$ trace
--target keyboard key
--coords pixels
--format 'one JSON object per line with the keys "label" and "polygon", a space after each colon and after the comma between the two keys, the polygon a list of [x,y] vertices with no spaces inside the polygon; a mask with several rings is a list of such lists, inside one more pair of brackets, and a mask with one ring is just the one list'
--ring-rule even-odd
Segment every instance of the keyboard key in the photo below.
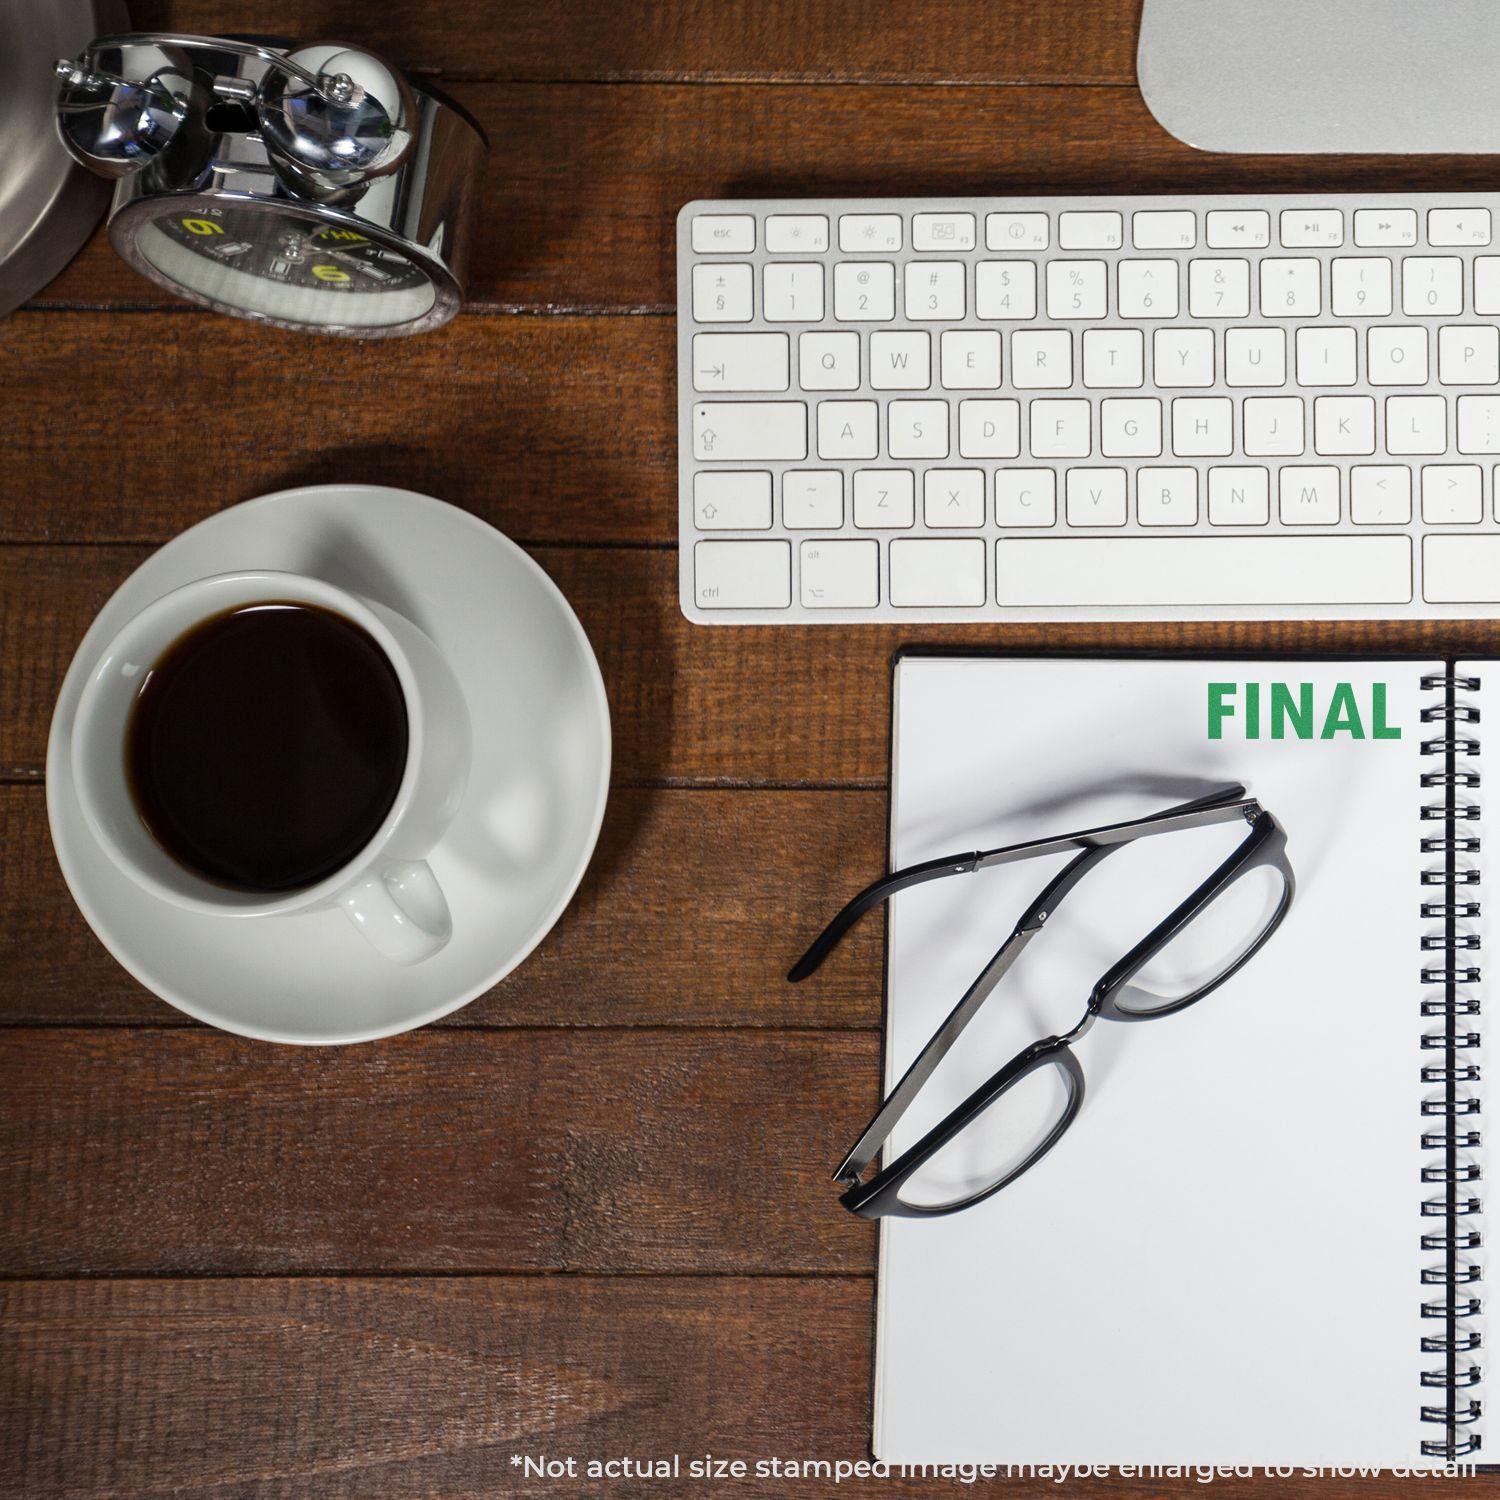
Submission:
{"label": "keyboard key", "polygon": [[1047,249],[1050,243],[1048,214],[1042,213],[1011,213],[998,212],[986,214],[986,247],[992,251],[1012,250],[1017,251]]}
{"label": "keyboard key", "polygon": [[1191,467],[1143,467],[1136,472],[1137,518],[1141,526],[1193,526],[1198,518],[1198,472]]}
{"label": "keyboard key", "polygon": [[1119,527],[1125,525],[1128,511],[1126,470],[1119,468],[1069,468],[1066,478],[1066,517],[1068,525],[1076,527]]}
{"label": "keyboard key", "polygon": [[1208,387],[1215,381],[1214,336],[1211,329],[1157,329],[1153,336],[1153,378],[1156,385],[1169,388]]}
{"label": "keyboard key", "polygon": [[1037,281],[1035,263],[1028,261],[984,261],[977,264],[975,280],[975,310],[977,318],[1027,320],[1036,316]]}
{"label": "keyboard key", "polygon": [[1386,432],[1386,451],[1394,455],[1440,455],[1447,451],[1446,399],[1439,395],[1395,396],[1386,398],[1385,424]]}
{"label": "keyboard key", "polygon": [[843,526],[843,474],[836,470],[786,471],[782,478],[783,525],[789,530],[835,530]]}
{"label": "keyboard key", "polygon": [[798,462],[807,456],[807,408],[802,401],[710,402],[696,404],[693,409],[693,448],[695,458],[701,461],[789,460]]}
{"label": "keyboard key", "polygon": [[1342,245],[1344,237],[1344,223],[1342,211],[1334,209],[1286,209],[1279,214],[1279,231],[1281,244],[1287,248],[1336,247]]}
{"label": "keyboard key", "polygon": [[1399,208],[1359,210],[1354,213],[1354,243],[1361,247],[1401,247],[1414,246],[1418,240],[1417,215],[1415,210]]}
{"label": "keyboard key", "polygon": [[1123,215],[1115,211],[1067,211],[1059,215],[1059,246],[1065,250],[1118,249],[1123,245]]}
{"label": "keyboard key", "polygon": [[700,215],[693,218],[691,230],[692,247],[695,253],[724,253],[747,254],[755,250],[755,221],[752,215],[735,214],[731,215]]}
{"label": "keyboard key", "polygon": [[974,215],[962,212],[949,213],[919,213],[913,216],[912,244],[915,251],[922,252],[953,250],[969,251],[976,247],[976,229]]}
{"label": "keyboard key", "polygon": [[1286,336],[1283,328],[1229,328],[1225,334],[1225,380],[1227,385],[1239,387],[1267,387],[1284,385],[1286,380]]}
{"label": "keyboard key", "polygon": [[1029,441],[1031,455],[1035,458],[1081,458],[1089,456],[1091,403],[1086,399],[1058,399],[1039,398],[1031,400],[1029,414]]}
{"label": "keyboard key", "polygon": [[692,276],[694,320],[701,323],[730,322],[749,322],[753,315],[753,269],[749,264],[707,263],[694,266]]}
{"label": "keyboard key", "polygon": [[1212,466],[1208,472],[1208,519],[1212,526],[1259,526],[1268,524],[1270,516],[1269,487],[1269,472],[1265,468],[1253,466]]}
{"label": "keyboard key", "polygon": [[927,470],[923,478],[923,518],[926,526],[933,529],[952,528],[978,528],[985,524],[985,475],[981,469],[935,469]]}
{"label": "keyboard key", "polygon": [[1000,387],[1002,368],[1001,336],[997,330],[960,331],[948,330],[941,333],[941,382],[944,388],[952,390],[971,390],[994,389]]}
{"label": "keyboard key", "polygon": [[[1412,598],[1411,542],[1403,536],[1225,536],[1000,538],[996,543],[996,590],[1000,605],[1023,608],[1078,607],[1208,607],[1367,604],[1407,604]],[[1500,594],[1500,537],[1496,537],[1497,550],[1489,562],[1491,595]]]}
{"label": "keyboard key", "polygon": [[1197,243],[1196,215],[1190,210],[1143,210],[1134,212],[1131,219],[1132,242],[1136,249],[1168,249],[1191,248]]}
{"label": "keyboard key", "polygon": [[1117,311],[1122,318],[1169,319],[1177,317],[1179,312],[1179,273],[1176,261],[1154,260],[1122,260],[1117,267],[1118,286]]}
{"label": "keyboard key", "polygon": [[1449,535],[1427,536],[1423,541],[1423,596],[1430,603],[1476,604],[1500,602],[1500,535]]}
{"label": "keyboard key", "polygon": [[809,608],[872,608],[879,604],[879,542],[873,539],[857,540],[806,540],[800,544],[800,596],[803,606]]}
{"label": "keyboard key", "polygon": [[834,316],[839,321],[892,321],[895,316],[895,266],[888,262],[839,262],[834,267]]}
{"label": "keyboard key", "polygon": [[820,401],[817,412],[818,456],[827,460],[836,459],[855,460],[876,458],[879,454],[878,433],[878,404],[872,401],[835,401]]}
{"label": "keyboard key", "polygon": [[1421,473],[1421,496],[1422,518],[1426,524],[1475,524],[1483,520],[1482,471],[1478,464],[1436,464],[1423,466]]}
{"label": "keyboard key", "polygon": [[882,331],[871,333],[869,350],[871,387],[880,390],[927,390],[931,383],[931,336],[925,331]]}
{"label": "keyboard key", "polygon": [[1206,215],[1206,243],[1213,249],[1264,248],[1270,244],[1270,217],[1266,210],[1213,210]]}
{"label": "keyboard key", "polygon": [[840,390],[857,390],[860,384],[859,335],[854,332],[804,332],[799,337],[799,381],[803,389],[811,391]]}
{"label": "keyboard key", "polygon": [[1107,457],[1157,457],[1162,452],[1162,403],[1156,398],[1107,398],[1100,403],[1100,452]]}
{"label": "keyboard key", "polygon": [[908,529],[915,524],[915,479],[912,471],[904,469],[861,469],[855,471],[853,479],[853,524],[860,529]]}
{"label": "keyboard key", "polygon": [[1243,402],[1244,453],[1248,456],[1299,456],[1305,451],[1305,415],[1303,398],[1298,397],[1250,397]]}
{"label": "keyboard key", "polygon": [[1357,335],[1351,327],[1302,327],[1296,331],[1296,383],[1305,386],[1347,386],[1355,383],[1357,362]]}
{"label": "keyboard key", "polygon": [[978,607],[986,602],[985,559],[986,544],[981,538],[897,539],[889,545],[890,601],[897,608],[936,607]]}
{"label": "keyboard key", "polygon": [[1016,458],[1020,450],[1020,403],[1012,399],[971,399],[959,402],[959,455],[964,458]]}
{"label": "keyboard key", "polygon": [[1178,456],[1229,456],[1233,451],[1233,403],[1228,397],[1207,397],[1203,398],[1177,398],[1172,403],[1173,452]]}
{"label": "keyboard key", "polygon": [[905,316],[910,321],[957,321],[965,316],[965,268],[962,262],[915,261],[907,263],[905,270]]}
{"label": "keyboard key", "polygon": [[1250,263],[1242,259],[1197,258],[1189,263],[1189,314],[1197,318],[1244,318],[1249,312]]}
{"label": "keyboard key", "polygon": [[1321,314],[1321,263],[1314,258],[1268,258],[1260,262],[1260,313],[1262,317],[1315,317]]}
{"label": "keyboard key", "polygon": [[1048,317],[1059,320],[1092,319],[1106,317],[1108,308],[1108,268],[1105,262],[1096,260],[1056,260],[1048,262],[1046,274]]}
{"label": "keyboard key", "polygon": [[1324,456],[1368,455],[1375,453],[1375,400],[1367,396],[1319,396],[1314,401],[1314,452]]}
{"label": "keyboard key", "polygon": [[763,285],[763,316],[767,321],[788,322],[820,322],[824,315],[824,275],[822,264],[783,262],[765,266]]}
{"label": "keyboard key", "polygon": [[1500,312],[1500,256],[1479,256],[1474,258],[1474,312],[1483,315],[1492,315]]}
{"label": "keyboard key", "polygon": [[949,404],[944,400],[892,400],[887,408],[888,428],[888,454],[894,458],[946,458],[949,453]]}
{"label": "keyboard key", "polygon": [[1334,316],[1375,317],[1389,316],[1392,309],[1392,268],[1390,260],[1383,257],[1337,257],[1331,263],[1331,305]]}
{"label": "keyboard key", "polygon": [[782,540],[724,541],[698,541],[694,548],[695,599],[701,609],[785,609],[791,605],[791,543]]}
{"label": "keyboard key", "polygon": [[1445,385],[1494,385],[1500,382],[1500,331],[1493,325],[1448,325],[1438,331],[1438,381]]}
{"label": "keyboard key", "polygon": [[1410,469],[1400,465],[1356,465],[1350,470],[1351,520],[1356,525],[1406,525],[1412,520],[1412,478]]}
{"label": "keyboard key", "polygon": [[1372,327],[1369,331],[1367,380],[1373,385],[1423,385],[1428,380],[1427,331],[1419,327]]}
{"label": "keyboard key", "polygon": [[1065,330],[1016,331],[1012,338],[1011,380],[1018,389],[1062,389],[1072,386],[1072,334]]}
{"label": "keyboard key", "polygon": [[1486,455],[1500,453],[1500,396],[1464,395],[1457,399],[1457,448],[1460,453]]}
{"label": "keyboard key", "polygon": [[1340,517],[1340,471],[1334,466],[1284,466],[1279,473],[1279,515],[1283,524],[1289,526],[1312,525],[1336,525]]}
{"label": "keyboard key", "polygon": [[1144,382],[1144,336],[1140,329],[1107,328],[1087,330],[1083,335],[1083,384],[1090,388],[1139,388]]}
{"label": "keyboard key", "polygon": [[693,338],[693,387],[698,391],[755,392],[787,391],[790,383],[790,348],[788,336],[783,333],[736,333],[732,334],[695,334]]}
{"label": "keyboard key", "polygon": [[1025,469],[1009,467],[995,470],[996,523],[1003,527],[1050,527],[1056,522],[1056,471],[1052,469]]}
{"label": "keyboard key", "polygon": [[1428,211],[1427,230],[1428,243],[1435,247],[1487,247],[1491,241],[1491,213],[1487,208],[1435,208]]}
{"label": "keyboard key", "polygon": [[901,250],[903,243],[902,215],[881,213],[877,214],[846,214],[839,218],[839,248],[843,253],[878,252]]}
{"label": "keyboard key", "polygon": [[1463,311],[1463,261],[1456,257],[1434,257],[1408,256],[1402,262],[1402,301],[1404,314],[1413,317],[1456,315]]}
{"label": "keyboard key", "polygon": [[769,253],[821,253],[829,249],[829,224],[826,216],[814,214],[769,215],[765,223],[765,246]]}
{"label": "keyboard key", "polygon": [[701,471],[694,474],[694,520],[698,528],[718,530],[769,530],[773,523],[772,477],[769,471]]}

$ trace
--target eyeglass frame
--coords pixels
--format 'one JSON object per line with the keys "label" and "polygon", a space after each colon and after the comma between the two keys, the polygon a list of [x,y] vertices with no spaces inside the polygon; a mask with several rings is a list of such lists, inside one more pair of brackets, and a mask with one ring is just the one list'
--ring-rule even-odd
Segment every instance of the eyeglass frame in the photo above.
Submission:
{"label": "eyeglass frame", "polygon": [[[847,1188],[839,1202],[858,1217],[939,1217],[966,1210],[999,1192],[1046,1156],[1076,1119],[1085,1094],[1084,1074],[1071,1046],[1100,1019],[1134,1022],[1155,1020],[1183,1011],[1217,989],[1254,957],[1285,920],[1296,890],[1295,875],[1287,858],[1285,829],[1241,784],[1232,784],[1150,816],[1053,837],[931,860],[890,873],[866,886],[831,920],[788,974],[794,984],[814,973],[860,917],[902,890],[930,881],[1075,849],[1079,850],[1025,910],[1011,932],[885,1099],[832,1176]],[[1004,976],[1068,894],[1106,856],[1140,838],[1235,821],[1246,820],[1251,830],[1241,844],[1182,902],[1105,972],[1091,990],[1083,1017],[1069,1032],[1040,1039],[1020,1052],[867,1183],[860,1180],[923,1085]],[[1059,1065],[1070,1090],[1067,1106],[1047,1137],[1019,1164],[986,1188],[945,1205],[917,1205],[902,1200],[898,1193],[912,1175],[1011,1088],[1040,1067]],[[1255,868],[1274,867],[1283,878],[1281,898],[1263,930],[1225,969],[1185,996],[1145,1013],[1121,1009],[1117,998],[1144,966],[1237,880]]]}

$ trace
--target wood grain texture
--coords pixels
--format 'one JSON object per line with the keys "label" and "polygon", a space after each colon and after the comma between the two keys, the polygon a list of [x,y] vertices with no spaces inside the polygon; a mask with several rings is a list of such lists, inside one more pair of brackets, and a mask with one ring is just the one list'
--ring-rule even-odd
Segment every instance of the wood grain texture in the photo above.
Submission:
{"label": "wood grain texture", "polygon": [[[1449,621],[1106,624],[1081,626],[983,624],[914,631],[900,625],[715,629],[689,625],[677,607],[676,552],[627,548],[541,547],[530,549],[576,609],[600,659],[611,703],[616,784],[884,785],[888,765],[890,657],[916,634],[924,645],[985,645],[1017,651],[1123,651],[1138,649],[1199,653],[1302,650],[1336,654],[1378,651],[1491,654],[1500,648],[1500,621]],[[109,594],[147,554],[144,548],[78,546],[0,547],[0,639],[25,641],[25,650],[0,653],[0,766],[10,777],[35,778],[43,765],[52,705],[72,652]]]}
{"label": "wood grain texture", "polygon": [[[167,1494],[198,1500],[461,1500],[484,1496],[739,1496],[783,1500],[788,1496],[929,1497],[1001,1493],[1019,1500],[1088,1493],[1126,1500],[1204,1493],[1201,1482],[1114,1477],[1083,1482],[1019,1476],[967,1484],[957,1479],[793,1480],[755,1475],[756,1460],[867,1460],[872,1299],[869,1283],[855,1279],[472,1278],[442,1280],[408,1278],[0,1283],[0,1495],[118,1500]],[[1469,1480],[1216,1478],[1208,1493],[1279,1500],[1406,1500],[1416,1494],[1496,1495],[1500,1479],[1491,1474]],[[745,1480],[588,1480],[587,1460],[671,1458],[710,1454],[748,1462]],[[577,1460],[579,1478],[527,1479],[510,1465],[512,1454]]]}
{"label": "wood grain texture", "polygon": [[344,0],[136,0],[131,12],[136,27],[216,34],[248,33],[357,42],[414,71],[452,78],[551,81],[949,82],[1034,83],[1047,81],[1128,83],[1133,81],[1139,0],[996,0],[980,5],[951,0],[691,0],[616,0],[605,7],[585,0],[509,1],[489,7],[481,27],[469,11],[405,0],[373,8]]}
{"label": "wood grain texture", "polygon": [[[879,1024],[881,919],[866,920],[841,947],[837,960],[799,986],[784,983],[788,966],[841,902],[883,866],[886,799],[881,791],[662,791],[622,788],[614,791],[591,869],[560,923],[524,965],[487,995],[438,1025],[455,1026],[627,1026],[631,1025],[873,1027]],[[197,1025],[146,991],[111,958],[71,901],[51,848],[41,786],[0,785],[0,909],[13,915],[0,929],[0,1023]]]}
{"label": "wood grain texture", "polygon": [[[696,198],[1227,191],[1485,189],[1491,174],[1485,157],[1310,157],[1226,156],[1195,151],[1170,137],[1155,123],[1134,88],[861,87],[463,84],[452,91],[482,122],[492,143],[481,234],[472,245],[469,306],[488,310],[673,310],[675,303],[675,217],[685,203]],[[84,308],[184,306],[126,268],[100,235],[43,294],[40,303]],[[224,323],[216,321],[200,334],[206,360]]]}
{"label": "wood grain texture", "polygon": [[198,1274],[352,1271],[868,1272],[873,1264],[874,1232],[839,1208],[830,1171],[876,1105],[879,1041],[873,1033],[769,1031],[431,1031],[345,1049],[274,1048],[206,1030],[9,1030],[0,1033],[0,1272],[13,1275]]}

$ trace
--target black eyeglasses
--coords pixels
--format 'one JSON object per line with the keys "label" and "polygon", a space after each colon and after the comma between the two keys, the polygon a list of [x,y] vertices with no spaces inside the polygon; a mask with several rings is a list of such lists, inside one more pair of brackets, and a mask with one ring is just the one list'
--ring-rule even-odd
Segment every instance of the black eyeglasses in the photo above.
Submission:
{"label": "black eyeglasses", "polygon": [[[848,1188],[839,1201],[856,1215],[924,1217],[954,1213],[985,1200],[1021,1176],[1051,1150],[1077,1117],[1084,1096],[1084,1075],[1071,1047],[1099,1019],[1144,1022],[1180,1012],[1213,992],[1254,956],[1286,917],[1296,889],[1282,826],[1238,785],[1231,785],[1151,816],[1041,840],[933,860],[897,871],[869,885],[838,913],[789,972],[794,983],[813,973],[858,919],[898,892],[928,881],[1076,849],[1080,852],[1047,884],[897,1084],[833,1175]],[[1245,820],[1251,829],[1235,851],[1094,984],[1082,1019],[1065,1035],[1044,1037],[1020,1052],[895,1160],[862,1183],[864,1174],[921,1088],[1009,969],[1070,893],[1103,859],[1141,838]],[[1207,976],[1176,971],[1169,959],[1184,954],[1183,937],[1252,871],[1270,871],[1269,900],[1258,905],[1233,939],[1216,944]]]}

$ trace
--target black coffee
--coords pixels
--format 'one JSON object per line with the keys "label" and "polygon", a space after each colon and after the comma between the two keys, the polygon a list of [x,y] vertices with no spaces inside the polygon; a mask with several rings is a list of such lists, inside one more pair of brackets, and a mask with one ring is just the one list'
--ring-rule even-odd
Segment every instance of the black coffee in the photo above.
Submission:
{"label": "black coffee", "polygon": [[401,686],[385,653],[362,628],[331,610],[288,601],[243,606],[206,620],[175,642],[152,668],[133,707],[126,738],[127,774],[139,814],[161,846],[182,865],[218,884],[255,892],[284,892],[311,885],[342,867],[371,839],[393,804],[407,762],[408,724]]}

